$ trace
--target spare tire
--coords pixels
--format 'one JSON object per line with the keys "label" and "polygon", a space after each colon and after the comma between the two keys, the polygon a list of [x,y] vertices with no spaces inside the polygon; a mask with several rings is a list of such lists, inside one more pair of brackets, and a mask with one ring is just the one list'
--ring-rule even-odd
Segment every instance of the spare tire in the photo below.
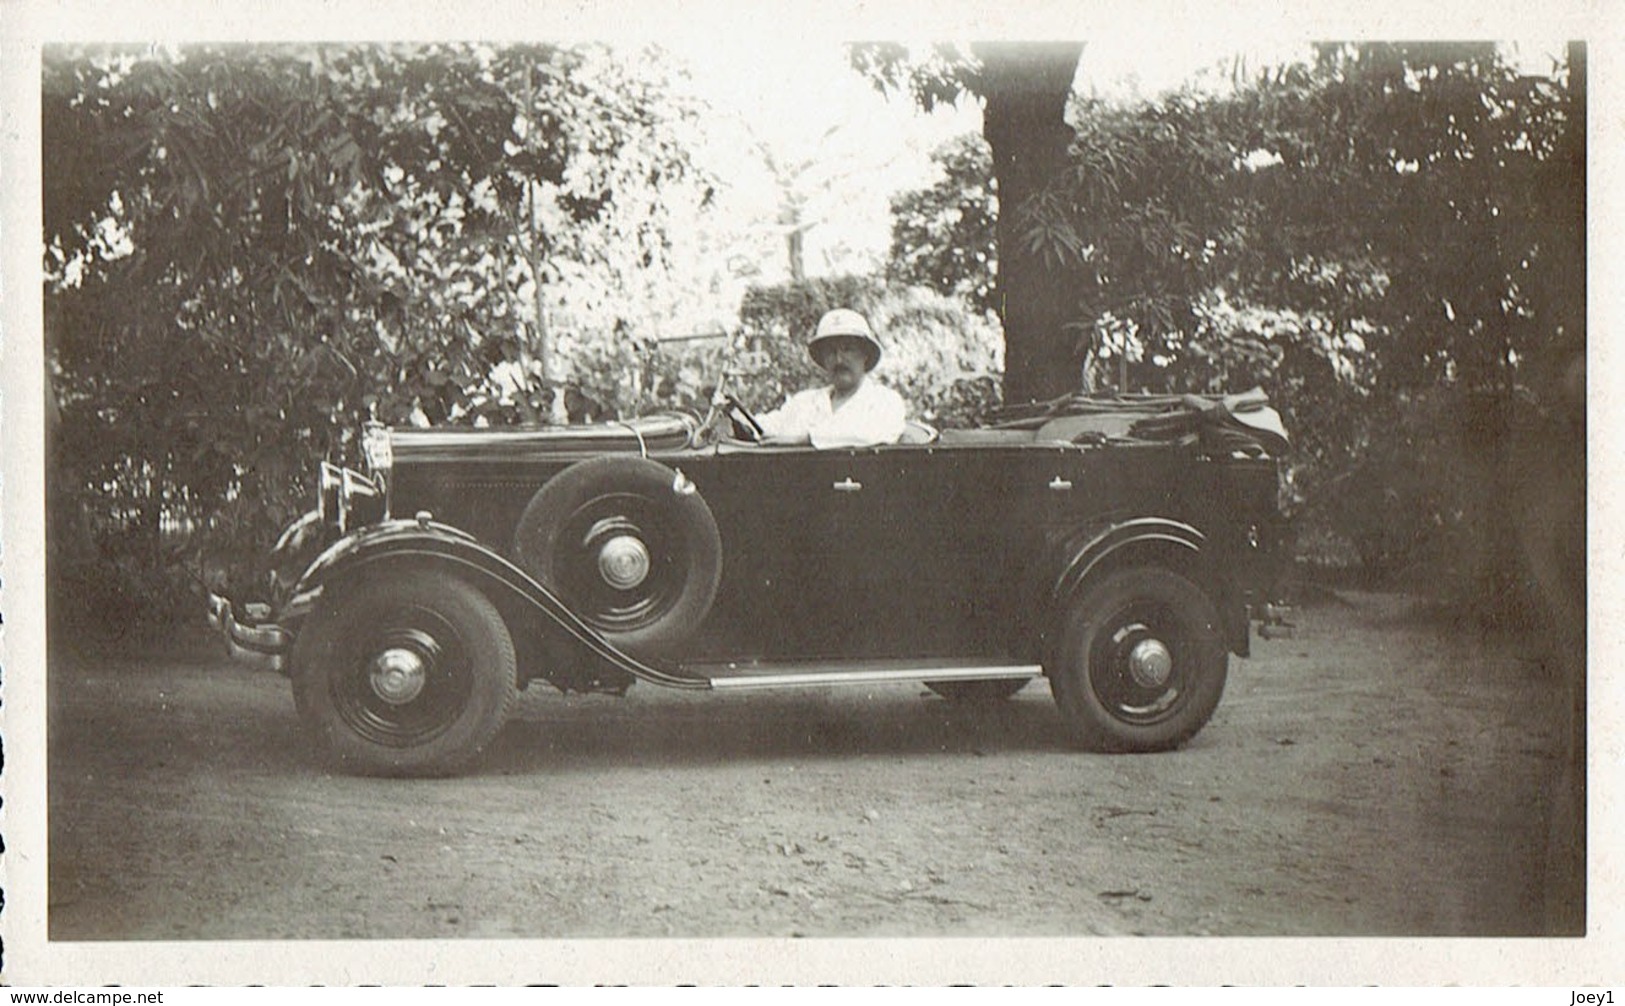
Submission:
{"label": "spare tire", "polygon": [[522,514],[515,534],[514,555],[521,566],[616,646],[640,656],[659,652],[683,640],[698,627],[713,603],[721,577],[721,541],[716,521],[708,505],[687,479],[669,467],[641,457],[615,455],[588,459],[566,468],[535,493]]}

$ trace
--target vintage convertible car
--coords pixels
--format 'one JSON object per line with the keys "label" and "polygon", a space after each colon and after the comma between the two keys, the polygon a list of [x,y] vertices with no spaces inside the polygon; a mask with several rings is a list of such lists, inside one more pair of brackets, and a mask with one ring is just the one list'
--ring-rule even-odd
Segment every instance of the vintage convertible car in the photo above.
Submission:
{"label": "vintage convertible car", "polygon": [[281,534],[261,598],[210,596],[210,617],[237,653],[290,676],[297,708],[325,749],[349,771],[438,775],[464,769],[501,728],[518,690],[538,680],[568,690],[623,692],[634,682],[709,691],[919,681],[952,701],[999,700],[1046,676],[1070,735],[1088,749],[1147,751],[1179,746],[1206,725],[1224,690],[1229,654],[1248,654],[1251,620],[1275,617],[1271,592],[1279,571],[1278,464],[1287,440],[1261,392],[1231,397],[1076,397],[1011,412],[989,428],[940,432],[915,424],[899,445],[837,450],[755,445],[732,435],[727,417],[748,425],[748,412],[722,396],[707,417],[673,414],[596,425],[526,429],[367,429],[364,472],[322,464],[318,505]]}

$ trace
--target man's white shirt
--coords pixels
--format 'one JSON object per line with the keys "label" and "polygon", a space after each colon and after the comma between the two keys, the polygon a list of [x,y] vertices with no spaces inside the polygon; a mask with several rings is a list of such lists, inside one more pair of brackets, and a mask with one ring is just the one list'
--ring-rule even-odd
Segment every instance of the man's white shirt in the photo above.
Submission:
{"label": "man's white shirt", "polygon": [[874,381],[866,379],[851,396],[837,408],[832,405],[833,388],[827,387],[809,389],[791,396],[781,408],[757,417],[767,435],[791,438],[807,437],[815,448],[856,447],[895,443],[902,437],[906,423],[906,406],[900,394]]}

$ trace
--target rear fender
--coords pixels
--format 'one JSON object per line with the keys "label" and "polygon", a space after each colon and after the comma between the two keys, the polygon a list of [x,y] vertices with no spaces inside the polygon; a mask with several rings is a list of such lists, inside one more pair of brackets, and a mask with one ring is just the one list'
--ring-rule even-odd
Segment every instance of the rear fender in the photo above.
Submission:
{"label": "rear fender", "polygon": [[568,608],[560,598],[517,566],[462,530],[426,519],[402,520],[379,522],[337,540],[317,557],[301,578],[282,618],[288,620],[307,615],[324,592],[355,574],[379,572],[396,564],[435,568],[460,577],[481,589],[503,612],[539,616],[590,652],[630,675],[662,686],[682,688],[708,688],[710,681],[649,664],[622,651]]}
{"label": "rear fender", "polygon": [[1190,578],[1212,597],[1218,609],[1228,650],[1245,657],[1250,649],[1246,609],[1229,595],[1224,575],[1210,567],[1207,535],[1190,524],[1167,517],[1141,516],[1091,525],[1069,536],[1062,545],[1060,568],[1048,585],[1048,597],[1054,606],[1076,595],[1095,577],[1115,568],[1140,561],[1172,567]]}
{"label": "rear fender", "polygon": [[1051,597],[1057,599],[1070,596],[1097,570],[1128,549],[1154,545],[1170,546],[1177,553],[1188,552],[1193,559],[1202,553],[1206,540],[1205,535],[1193,526],[1170,518],[1154,517],[1137,517],[1084,528],[1069,538],[1062,549],[1063,563],[1051,586]]}

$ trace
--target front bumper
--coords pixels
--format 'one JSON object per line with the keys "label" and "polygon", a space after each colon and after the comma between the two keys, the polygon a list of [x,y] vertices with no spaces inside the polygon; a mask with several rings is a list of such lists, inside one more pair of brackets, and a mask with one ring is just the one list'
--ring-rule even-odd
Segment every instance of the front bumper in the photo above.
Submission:
{"label": "front bumper", "polygon": [[244,605],[243,618],[239,618],[235,605],[228,598],[210,592],[208,622],[224,639],[232,658],[256,668],[283,672],[287,652],[292,647],[293,634],[270,620],[270,606],[262,604]]}
{"label": "front bumper", "polygon": [[[279,535],[266,564],[265,592],[276,601],[275,605],[263,601],[239,603],[211,591],[208,600],[208,622],[224,640],[232,657],[250,666],[286,673],[285,664],[297,629],[320,588],[289,598],[288,594],[296,588],[301,576],[338,534],[335,523],[344,521],[350,494],[338,493],[333,500],[326,499],[330,489],[324,468],[323,503],[289,524]],[[341,476],[340,482],[352,482],[363,477],[326,465]]]}

